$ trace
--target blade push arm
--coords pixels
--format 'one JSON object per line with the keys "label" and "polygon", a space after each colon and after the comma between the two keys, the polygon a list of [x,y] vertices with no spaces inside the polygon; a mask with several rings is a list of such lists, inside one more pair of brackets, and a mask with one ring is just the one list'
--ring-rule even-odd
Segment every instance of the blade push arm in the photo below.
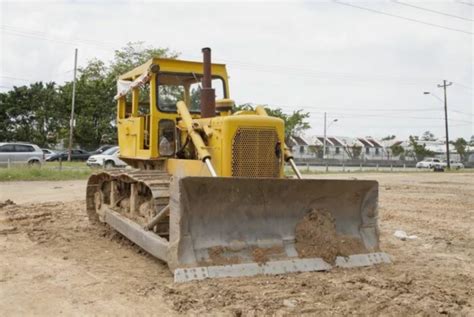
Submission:
{"label": "blade push arm", "polygon": [[183,101],[179,101],[177,104],[178,113],[181,117],[185,125],[187,131],[194,145],[197,150],[199,159],[203,161],[206,165],[210,173],[213,177],[217,177],[217,174],[211,162],[211,154],[207,151],[206,146],[204,142],[199,133],[195,131],[193,124],[193,120],[190,114],[186,105]]}

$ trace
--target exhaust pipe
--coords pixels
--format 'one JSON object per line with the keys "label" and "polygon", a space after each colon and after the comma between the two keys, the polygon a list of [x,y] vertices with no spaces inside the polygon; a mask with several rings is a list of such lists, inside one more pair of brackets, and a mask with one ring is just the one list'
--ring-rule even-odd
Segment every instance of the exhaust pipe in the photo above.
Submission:
{"label": "exhaust pipe", "polygon": [[201,95],[201,118],[207,118],[214,117],[216,113],[215,98],[215,91],[212,87],[211,61],[211,48],[202,48],[203,58],[203,73]]}

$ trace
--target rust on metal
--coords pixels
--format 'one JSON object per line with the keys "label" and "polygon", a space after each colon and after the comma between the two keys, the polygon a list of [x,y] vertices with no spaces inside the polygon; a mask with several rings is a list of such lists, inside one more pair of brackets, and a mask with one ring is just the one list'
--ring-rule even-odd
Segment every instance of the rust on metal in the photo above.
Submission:
{"label": "rust on metal", "polygon": [[203,56],[203,73],[201,95],[201,117],[204,118],[214,117],[216,112],[215,99],[215,91],[212,87],[211,61],[211,48],[202,48]]}

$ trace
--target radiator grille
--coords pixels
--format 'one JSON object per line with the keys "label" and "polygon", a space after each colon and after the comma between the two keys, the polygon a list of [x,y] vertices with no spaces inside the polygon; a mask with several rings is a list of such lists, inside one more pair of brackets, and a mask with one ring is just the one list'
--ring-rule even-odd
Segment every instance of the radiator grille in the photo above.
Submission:
{"label": "radiator grille", "polygon": [[279,177],[280,160],[277,156],[275,150],[279,141],[276,130],[272,128],[255,128],[243,127],[237,129],[232,142],[232,176],[243,177]]}

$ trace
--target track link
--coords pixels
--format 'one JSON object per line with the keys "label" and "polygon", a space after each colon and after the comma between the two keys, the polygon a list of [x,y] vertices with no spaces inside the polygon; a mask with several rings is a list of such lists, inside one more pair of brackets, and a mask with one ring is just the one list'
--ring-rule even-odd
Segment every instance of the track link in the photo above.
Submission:
{"label": "track link", "polygon": [[[164,171],[146,170],[117,170],[113,171],[102,171],[91,175],[88,181],[86,198],[88,217],[93,222],[104,222],[104,210],[108,208],[120,213],[124,216],[143,226],[147,223],[163,208],[168,205],[170,197],[169,191],[170,179],[170,175]],[[154,232],[165,239],[169,239],[169,217],[164,217],[153,229]]]}

